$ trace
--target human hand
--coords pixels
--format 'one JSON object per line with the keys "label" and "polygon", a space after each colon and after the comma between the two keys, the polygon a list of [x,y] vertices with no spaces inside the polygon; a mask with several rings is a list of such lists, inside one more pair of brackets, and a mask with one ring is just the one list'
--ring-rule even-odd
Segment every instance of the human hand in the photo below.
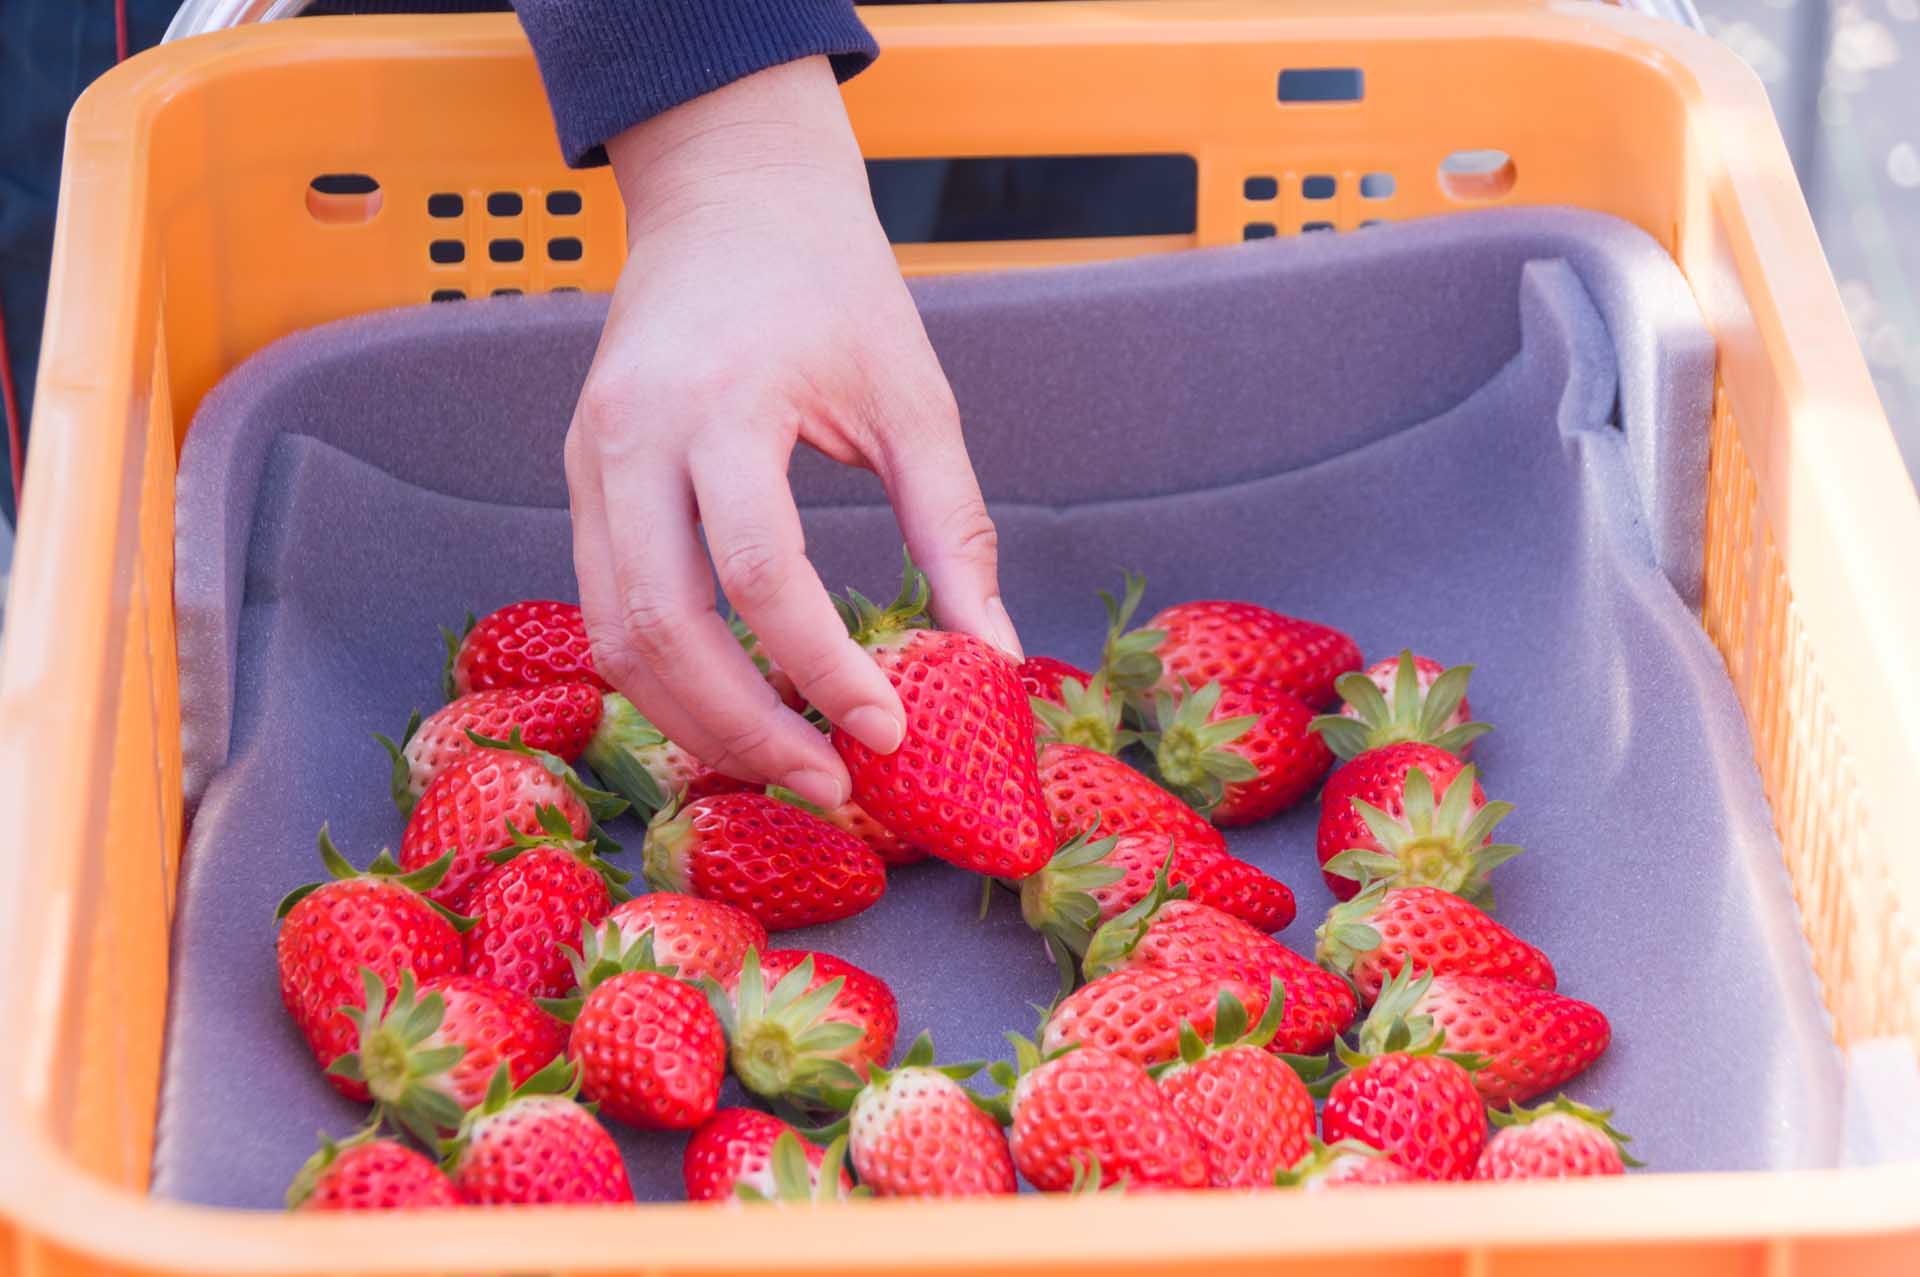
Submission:
{"label": "human hand", "polygon": [[627,209],[630,253],[565,443],[577,576],[597,668],[670,738],[740,780],[779,782],[823,807],[848,798],[847,772],[826,738],[779,701],[717,614],[708,555],[730,602],[813,707],[874,750],[891,753],[904,733],[903,709],[887,678],[849,637],[808,559],[786,468],[800,440],[842,463],[873,469],[883,481],[911,554],[930,580],[939,623],[980,636],[1018,658],[1018,639],[998,594],[995,534],[964,447],[955,404],[872,207],[862,161],[826,59],[812,58],[760,72],[637,126],[607,144]]}

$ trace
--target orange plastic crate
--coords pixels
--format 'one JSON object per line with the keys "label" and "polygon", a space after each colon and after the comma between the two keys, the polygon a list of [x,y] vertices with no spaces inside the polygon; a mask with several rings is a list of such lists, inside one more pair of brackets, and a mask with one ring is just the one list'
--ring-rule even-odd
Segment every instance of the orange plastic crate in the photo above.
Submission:
{"label": "orange plastic crate", "polygon": [[[297,1218],[181,1206],[145,1197],[167,989],[167,949],[182,831],[171,582],[173,472],[180,438],[202,394],[242,358],[293,329],[450,290],[608,288],[623,259],[622,217],[609,175],[562,165],[532,62],[511,18],[289,22],[186,42],[135,58],[89,89],[71,119],[30,476],[0,673],[0,809],[9,820],[0,894],[0,1270],[35,1275],[503,1272],[769,1274],[1307,1273],[1520,1275],[1913,1273],[1920,1270],[1920,1166],[1768,1174],[1639,1176],[1599,1183],[1423,1187],[1364,1194],[869,1203],[756,1216],[668,1205],[617,1211],[508,1210],[407,1218]],[[1919,766],[1920,511],[1866,375],[1759,84],[1734,58],[1701,37],[1595,4],[1378,0],[1162,1],[883,9],[869,16],[888,54],[846,94],[865,148],[875,157],[1189,153],[1198,163],[1197,230],[1167,238],[902,247],[910,271],[984,269],[1233,242],[1252,219],[1296,230],[1301,218],[1249,215],[1244,177],[1339,174],[1338,228],[1364,217],[1347,195],[1362,173],[1392,172],[1397,190],[1363,215],[1411,218],[1477,202],[1573,204],[1625,217],[1667,245],[1688,277],[1721,348],[1708,503],[1706,626],[1739,690],[1840,1044],[1889,1039],[1920,1048],[1920,846],[1896,824]],[[449,233],[425,211],[432,192],[466,196],[453,236],[477,245],[489,234],[485,192],[523,190],[522,238],[578,237],[579,260],[432,264],[427,245]],[[1359,68],[1360,101],[1282,106],[1274,89],[1282,69]],[[1489,147],[1512,158],[1494,178],[1442,184],[1448,154]],[[370,173],[380,194],[309,192],[312,177]],[[557,220],[543,202],[548,190],[579,191],[583,209]]]}

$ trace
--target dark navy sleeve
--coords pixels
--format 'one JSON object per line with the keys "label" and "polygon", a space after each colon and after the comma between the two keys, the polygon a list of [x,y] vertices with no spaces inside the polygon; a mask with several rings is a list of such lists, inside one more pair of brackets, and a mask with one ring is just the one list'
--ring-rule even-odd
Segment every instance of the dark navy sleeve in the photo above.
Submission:
{"label": "dark navy sleeve", "polygon": [[843,81],[876,57],[877,48],[849,0],[516,0],[517,14],[534,50],[556,121],[561,146],[569,165],[605,163],[604,142],[631,126],[755,72],[808,56],[826,55]]}

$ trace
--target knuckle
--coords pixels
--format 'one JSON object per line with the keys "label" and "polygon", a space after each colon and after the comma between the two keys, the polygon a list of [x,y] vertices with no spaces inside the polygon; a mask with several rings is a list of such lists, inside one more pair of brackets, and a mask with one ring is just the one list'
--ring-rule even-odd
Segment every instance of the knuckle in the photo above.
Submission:
{"label": "knuckle", "polygon": [[942,531],[957,556],[976,562],[990,564],[997,562],[998,531],[983,502],[977,498],[970,498],[953,509],[944,520]]}
{"label": "knuckle", "polygon": [[[671,663],[681,651],[687,620],[682,610],[669,600],[653,593],[630,592],[624,596],[611,633],[605,634],[610,652],[619,660],[632,661],[655,671]],[[600,637],[591,628],[588,634],[598,660],[601,648]]]}
{"label": "knuckle", "polygon": [[773,734],[765,715],[758,715],[726,724],[716,734],[716,740],[728,759],[747,765],[770,746]]}
{"label": "knuckle", "polygon": [[749,608],[765,603],[777,595],[792,575],[792,555],[774,539],[762,533],[754,532],[736,537],[716,550],[715,568],[723,588],[736,607]]}

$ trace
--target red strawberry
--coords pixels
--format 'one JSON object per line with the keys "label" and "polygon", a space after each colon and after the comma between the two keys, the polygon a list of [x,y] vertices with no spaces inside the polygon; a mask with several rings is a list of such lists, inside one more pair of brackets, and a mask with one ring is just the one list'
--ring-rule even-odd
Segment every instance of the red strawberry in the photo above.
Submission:
{"label": "red strawberry", "polygon": [[[431,889],[446,871],[447,858],[405,874],[384,850],[364,874],[347,863],[323,827],[319,837],[319,853],[333,881],[299,887],[278,904],[276,952],[283,1003],[323,1067],[329,1066],[357,1043],[357,1028],[344,1010],[364,1005],[361,968],[372,968],[388,992],[397,988],[404,972],[428,980],[460,972],[464,918],[446,913],[421,893]],[[340,1092],[358,1100],[366,1098],[365,1090],[338,1076],[330,1079]]]}
{"label": "red strawberry", "polygon": [[533,997],[560,997],[573,987],[569,950],[577,944],[583,926],[597,926],[613,907],[612,891],[628,876],[598,858],[590,845],[571,839],[564,826],[555,821],[545,837],[533,840],[517,834],[513,846],[494,855],[498,865],[478,881],[470,900],[476,921],[466,937],[466,972]]}
{"label": "red strawberry", "polygon": [[759,792],[717,795],[661,810],[650,823],[644,849],[644,873],[656,890],[687,893],[732,904],[772,931],[816,925],[855,916],[879,900],[885,889],[885,868],[876,855],[858,838],[805,811]]}
{"label": "red strawberry", "polygon": [[1270,1186],[1279,1172],[1296,1164],[1308,1151],[1315,1127],[1314,1101],[1299,1073],[1265,1049],[1280,1027],[1285,991],[1274,986],[1260,1021],[1249,1032],[1245,1008],[1229,993],[1223,992],[1216,1007],[1213,1041],[1208,1045],[1190,1025],[1182,1027],[1179,1059],[1160,1070],[1157,1081],[1176,1112],[1194,1132],[1206,1162],[1209,1186],[1221,1188],[1249,1188]]}
{"label": "red strawberry", "polygon": [[541,808],[555,809],[575,839],[589,838],[596,819],[610,819],[625,807],[611,795],[585,788],[560,758],[523,747],[473,749],[442,770],[427,787],[408,819],[401,846],[400,865],[411,871],[452,852],[448,873],[428,895],[453,910],[465,910],[475,882],[493,867],[487,856],[510,845],[515,832],[531,835],[541,832]]}
{"label": "red strawberry", "polygon": [[1256,987],[1232,972],[1198,967],[1159,969],[1136,967],[1104,973],[1063,999],[1052,1011],[1042,1032],[1041,1049],[1050,1054],[1074,1043],[1101,1048],[1148,1067],[1178,1058],[1181,1024],[1186,1022],[1203,1035],[1212,1036],[1219,995],[1230,992],[1243,1005],[1264,1013],[1268,998],[1266,986]]}
{"label": "red strawberry", "polygon": [[1116,689],[1129,693],[1203,686],[1216,680],[1240,677],[1274,684],[1312,706],[1327,706],[1335,700],[1335,680],[1343,673],[1361,668],[1361,651],[1350,637],[1327,626],[1279,614],[1254,603],[1226,601],[1195,601],[1174,605],[1154,615],[1140,631],[1125,631],[1144,591],[1144,580],[1129,573],[1125,601],[1117,606],[1109,600],[1110,629],[1106,665]]}
{"label": "red strawberry", "polygon": [[461,634],[442,629],[448,655],[444,679],[448,700],[476,691],[515,687],[537,687],[584,681],[605,689],[609,685],[596,673],[582,613],[578,605],[544,600],[528,600],[506,605],[476,623],[470,614]]}
{"label": "red strawberry", "polygon": [[1438,974],[1472,974],[1492,976],[1551,991],[1555,986],[1555,973],[1548,957],[1462,898],[1429,885],[1393,888],[1378,883],[1351,901],[1335,906],[1317,932],[1317,958],[1322,965],[1351,979],[1365,1004],[1371,1004],[1384,981],[1405,966]]}
{"label": "red strawberry", "polygon": [[848,1119],[849,1153],[861,1181],[880,1196],[955,1197],[1013,1193],[1018,1189],[1014,1165],[1001,1126],[955,1078],[969,1076],[977,1065],[934,1067],[931,1041],[922,1034],[896,1069],[874,1069],[867,1085],[853,1099]]}
{"label": "red strawberry", "polygon": [[1222,827],[1246,825],[1280,814],[1311,793],[1332,764],[1332,755],[1319,736],[1307,729],[1314,717],[1311,707],[1277,686],[1241,677],[1214,682],[1178,701],[1165,691],[1155,698],[1160,731],[1147,737],[1161,778],[1171,790]]}
{"label": "red strawberry", "polygon": [[761,954],[750,950],[737,976],[706,992],[724,1027],[734,1073],[746,1089],[765,1098],[809,1105],[831,1103],[850,1095],[891,1058],[896,1041],[899,1009],[891,989],[881,979],[831,954],[794,950],[776,950]]}
{"label": "red strawberry", "polygon": [[1017,666],[1017,671],[1027,695],[1064,708],[1065,703],[1061,696],[1062,681],[1066,679],[1076,680],[1083,688],[1091,681],[1092,675],[1067,662],[1046,656],[1029,656]]}
{"label": "red strawberry", "polygon": [[1040,749],[1039,771],[1055,839],[1060,843],[1098,827],[1099,837],[1112,836],[1134,831],[1150,832],[1175,843],[1184,870],[1194,872],[1228,853],[1224,836],[1183,802],[1119,759],[1078,745],[1051,742]]}
{"label": "red strawberry", "polygon": [[1018,880],[1042,867],[1055,849],[1035,761],[1034,721],[1015,666],[988,644],[970,635],[926,629],[927,581],[908,561],[902,593],[885,610],[853,591],[840,606],[852,637],[867,650],[898,691],[907,717],[903,743],[893,754],[879,755],[840,728],[833,729],[832,741],[851,774],[853,799],[886,828],[929,854],[978,873]]}
{"label": "red strawberry", "polygon": [[1210,906],[1180,898],[1180,888],[1161,884],[1141,903],[1100,928],[1089,945],[1083,965],[1089,980],[1122,970],[1152,970],[1219,973],[1235,977],[1243,984],[1265,990],[1272,979],[1279,979],[1286,993],[1281,1024],[1272,1045],[1278,1051],[1302,1054],[1323,1053],[1350,1024],[1358,1011],[1353,992],[1344,980],[1324,970],[1248,924]]}
{"label": "red strawberry", "polygon": [[1397,659],[1379,662],[1360,674],[1342,675],[1337,685],[1344,699],[1337,714],[1318,717],[1313,726],[1340,759],[1350,759],[1372,749],[1409,741],[1431,744],[1465,759],[1474,740],[1492,729],[1486,723],[1472,722],[1466,692],[1472,666],[1443,670],[1438,663],[1404,650]]}
{"label": "red strawberry", "polygon": [[520,1084],[551,1062],[566,1045],[567,1028],[525,996],[465,975],[439,977],[417,991],[411,971],[403,974],[390,1008],[381,979],[369,968],[362,968],[364,1007],[349,1013],[358,1032],[356,1049],[333,1062],[328,1073],[357,1084],[399,1122],[429,1146],[458,1126],[465,1112],[482,1101],[494,1071],[507,1066],[512,1084]]}
{"label": "red strawberry", "polygon": [[1491,831],[1513,808],[1508,802],[1487,802],[1471,767],[1435,745],[1407,742],[1367,751],[1335,772],[1322,791],[1317,853],[1327,885],[1339,899],[1351,899],[1367,882],[1384,881],[1396,886],[1431,885],[1483,904],[1491,900],[1486,875],[1520,851],[1516,846],[1491,844]]}
{"label": "red strawberry", "polygon": [[1472,1075],[1475,1087],[1490,1104],[1529,1100],[1563,1084],[1591,1065],[1609,1045],[1611,1030],[1605,1015],[1592,1005],[1553,992],[1487,976],[1453,974],[1436,976],[1413,1004],[1414,1014],[1428,1016],[1442,1033],[1448,1051],[1480,1055],[1484,1063]]}
{"label": "red strawberry", "polygon": [[1308,1155],[1274,1177],[1276,1187],[1316,1191],[1352,1186],[1378,1185],[1413,1182],[1414,1176],[1379,1150],[1358,1140],[1342,1140],[1330,1146],[1313,1137]]}
{"label": "red strawberry", "polygon": [[1177,1111],[1175,1103],[1137,1062],[1107,1050],[1086,1044],[1044,1055],[1031,1041],[1011,1034],[1018,1070],[1003,1063],[995,1066],[994,1075],[1008,1091],[995,1105],[1011,1109],[1010,1145],[1018,1169],[1034,1187],[1044,1192],[1068,1192],[1096,1171],[1103,1181],[1116,1181],[1130,1191],[1205,1187],[1208,1168],[1198,1139]]}
{"label": "red strawberry", "polygon": [[1278,931],[1289,925],[1295,917],[1296,907],[1292,892],[1286,885],[1251,864],[1229,856],[1216,861],[1211,865],[1194,873],[1188,882],[1188,898],[1197,903],[1208,904],[1247,923],[1262,932]]}
{"label": "red strawberry", "polygon": [[1535,1179],[1622,1175],[1627,1167],[1643,1165],[1624,1151],[1631,1139],[1610,1126],[1611,1112],[1592,1109],[1561,1096],[1532,1110],[1516,1107],[1506,1112],[1495,1110],[1490,1115],[1496,1130],[1481,1155],[1473,1178],[1480,1180]]}
{"label": "red strawberry", "polygon": [[573,1064],[559,1058],[518,1088],[509,1088],[505,1069],[496,1072],[482,1105],[470,1111],[457,1138],[449,1144],[450,1173],[464,1203],[478,1205],[630,1203],[634,1198],[619,1148],[591,1111],[572,1099],[576,1084]]}
{"label": "red strawberry", "polygon": [[1485,1142],[1487,1122],[1484,1107],[1467,1064],[1475,1062],[1439,1052],[1445,1039],[1433,1022],[1413,1009],[1433,977],[1427,975],[1411,981],[1404,970],[1384,987],[1360,1033],[1359,1050],[1340,1044],[1339,1057],[1350,1068],[1331,1085],[1322,1117],[1322,1134],[1331,1143],[1352,1137],[1379,1149],[1417,1178],[1432,1180],[1470,1179]]}
{"label": "red strawberry", "polygon": [[675,799],[685,802],[717,794],[738,792],[754,788],[706,765],[690,752],[669,740],[623,694],[609,693],[603,697],[599,723],[581,755],[596,777],[631,804],[642,820],[646,820]]}
{"label": "red strawberry", "polygon": [[1106,674],[1104,670],[1091,676],[1063,676],[1051,697],[1029,696],[1029,705],[1035,717],[1040,740],[1066,742],[1114,756],[1140,739],[1140,733],[1122,727],[1126,703],[1124,698],[1111,695]]}
{"label": "red strawberry", "polygon": [[768,934],[759,923],[743,911],[725,903],[672,892],[650,892],[614,906],[606,921],[619,924],[623,934],[635,940],[650,934],[657,962],[675,967],[678,978],[697,984],[704,977],[725,981],[735,978],[748,951],[765,948]]}
{"label": "red strawberry", "polygon": [[916,863],[928,858],[925,853],[910,845],[882,825],[856,803],[850,801],[830,810],[824,810],[802,798],[791,790],[775,786],[766,791],[769,795],[816,815],[838,828],[860,839],[890,868]]}
{"label": "red strawberry", "polygon": [[679,1130],[696,1128],[713,1115],[725,1073],[726,1045],[719,1022],[700,991],[655,963],[651,933],[635,939],[625,936],[616,922],[582,930],[579,953],[568,953],[576,986],[569,998],[547,1002],[548,1008],[572,1025],[565,1053],[577,1067],[580,1092],[607,1116],[644,1129]]}
{"label": "red strawberry", "polygon": [[823,1184],[833,1185],[836,1197],[852,1196],[852,1180],[836,1165],[830,1174],[824,1164],[828,1151],[798,1138],[791,1125],[769,1114],[745,1108],[721,1109],[691,1137],[684,1151],[682,1168],[687,1197],[691,1201],[720,1201],[746,1196],[785,1200],[793,1188],[777,1176],[775,1149],[784,1136],[792,1145],[802,1158],[800,1179],[810,1192]]}
{"label": "red strawberry", "polygon": [[591,683],[577,682],[534,688],[503,688],[471,693],[448,703],[422,721],[416,712],[398,745],[385,736],[376,736],[393,761],[390,785],[393,801],[407,816],[430,782],[443,770],[476,746],[476,736],[486,742],[523,741],[528,748],[553,754],[570,763],[579,757],[598,727],[602,711],[600,690]]}
{"label": "red strawberry", "polygon": [[288,1209],[306,1211],[356,1211],[450,1207],[460,1203],[452,1182],[432,1160],[395,1140],[376,1137],[377,1121],[347,1140],[337,1143],[323,1136],[320,1150],[303,1166],[287,1192]]}

